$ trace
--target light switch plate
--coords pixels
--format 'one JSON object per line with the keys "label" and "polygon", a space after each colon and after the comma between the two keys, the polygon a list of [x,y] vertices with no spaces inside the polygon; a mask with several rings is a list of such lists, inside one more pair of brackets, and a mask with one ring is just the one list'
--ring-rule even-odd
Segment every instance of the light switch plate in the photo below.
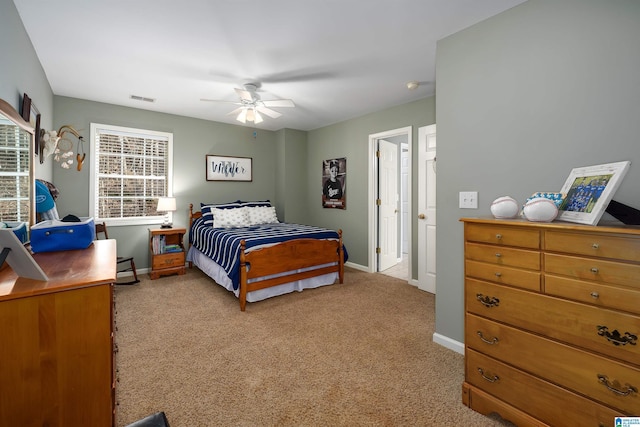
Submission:
{"label": "light switch plate", "polygon": [[459,192],[459,208],[468,209],[478,209],[478,192],[474,191]]}

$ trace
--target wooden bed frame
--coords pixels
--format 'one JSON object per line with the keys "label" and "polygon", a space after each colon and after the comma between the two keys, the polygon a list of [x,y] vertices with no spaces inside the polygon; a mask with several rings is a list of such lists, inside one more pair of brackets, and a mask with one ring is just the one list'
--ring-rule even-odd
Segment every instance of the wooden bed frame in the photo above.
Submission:
{"label": "wooden bed frame", "polygon": [[[342,237],[342,230],[338,230],[339,240],[303,239],[297,239],[258,249],[245,253],[245,240],[241,241],[240,266],[240,286],[239,299],[241,312],[246,310],[246,293],[286,283],[318,276],[329,273],[337,272],[340,284],[344,283],[344,255]],[[189,231],[194,220],[202,216],[201,211],[193,212],[193,204],[189,204]],[[291,272],[286,275],[249,283],[250,279],[268,276],[285,272]],[[338,263],[336,264],[297,273],[298,270],[329,263]],[[192,269],[192,261],[188,266]]]}

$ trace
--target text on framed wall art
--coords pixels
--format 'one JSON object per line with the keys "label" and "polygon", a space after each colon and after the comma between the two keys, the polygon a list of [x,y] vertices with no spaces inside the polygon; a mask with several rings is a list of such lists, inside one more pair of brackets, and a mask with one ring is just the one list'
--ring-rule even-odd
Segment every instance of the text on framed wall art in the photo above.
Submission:
{"label": "text on framed wall art", "polygon": [[206,181],[252,181],[252,158],[240,157],[234,157],[210,155],[206,155]]}

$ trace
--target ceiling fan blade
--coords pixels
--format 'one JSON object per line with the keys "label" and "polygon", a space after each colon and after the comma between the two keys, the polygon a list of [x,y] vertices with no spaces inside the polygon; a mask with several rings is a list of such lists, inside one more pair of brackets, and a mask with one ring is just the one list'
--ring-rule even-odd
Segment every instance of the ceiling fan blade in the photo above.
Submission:
{"label": "ceiling fan blade", "polygon": [[256,108],[259,112],[264,114],[272,118],[277,118],[281,116],[282,114],[278,112],[262,106],[257,106]]}
{"label": "ceiling fan blade", "polygon": [[241,113],[244,108],[242,107],[238,107],[240,108],[235,109],[227,114],[228,115],[235,115]]}
{"label": "ceiling fan blade", "polygon": [[289,99],[279,99],[275,100],[266,100],[261,102],[267,107],[295,107],[295,105],[293,101]]}
{"label": "ceiling fan blade", "polygon": [[240,96],[241,99],[247,101],[251,102],[253,101],[253,97],[251,93],[251,92],[248,91],[243,89],[235,88],[236,93]]}

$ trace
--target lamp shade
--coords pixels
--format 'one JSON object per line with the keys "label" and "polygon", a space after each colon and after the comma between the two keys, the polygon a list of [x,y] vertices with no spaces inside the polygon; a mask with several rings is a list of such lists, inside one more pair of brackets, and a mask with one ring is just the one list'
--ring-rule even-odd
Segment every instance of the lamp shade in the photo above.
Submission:
{"label": "lamp shade", "polygon": [[173,197],[160,197],[158,200],[157,211],[160,212],[171,212],[176,211],[176,199]]}

